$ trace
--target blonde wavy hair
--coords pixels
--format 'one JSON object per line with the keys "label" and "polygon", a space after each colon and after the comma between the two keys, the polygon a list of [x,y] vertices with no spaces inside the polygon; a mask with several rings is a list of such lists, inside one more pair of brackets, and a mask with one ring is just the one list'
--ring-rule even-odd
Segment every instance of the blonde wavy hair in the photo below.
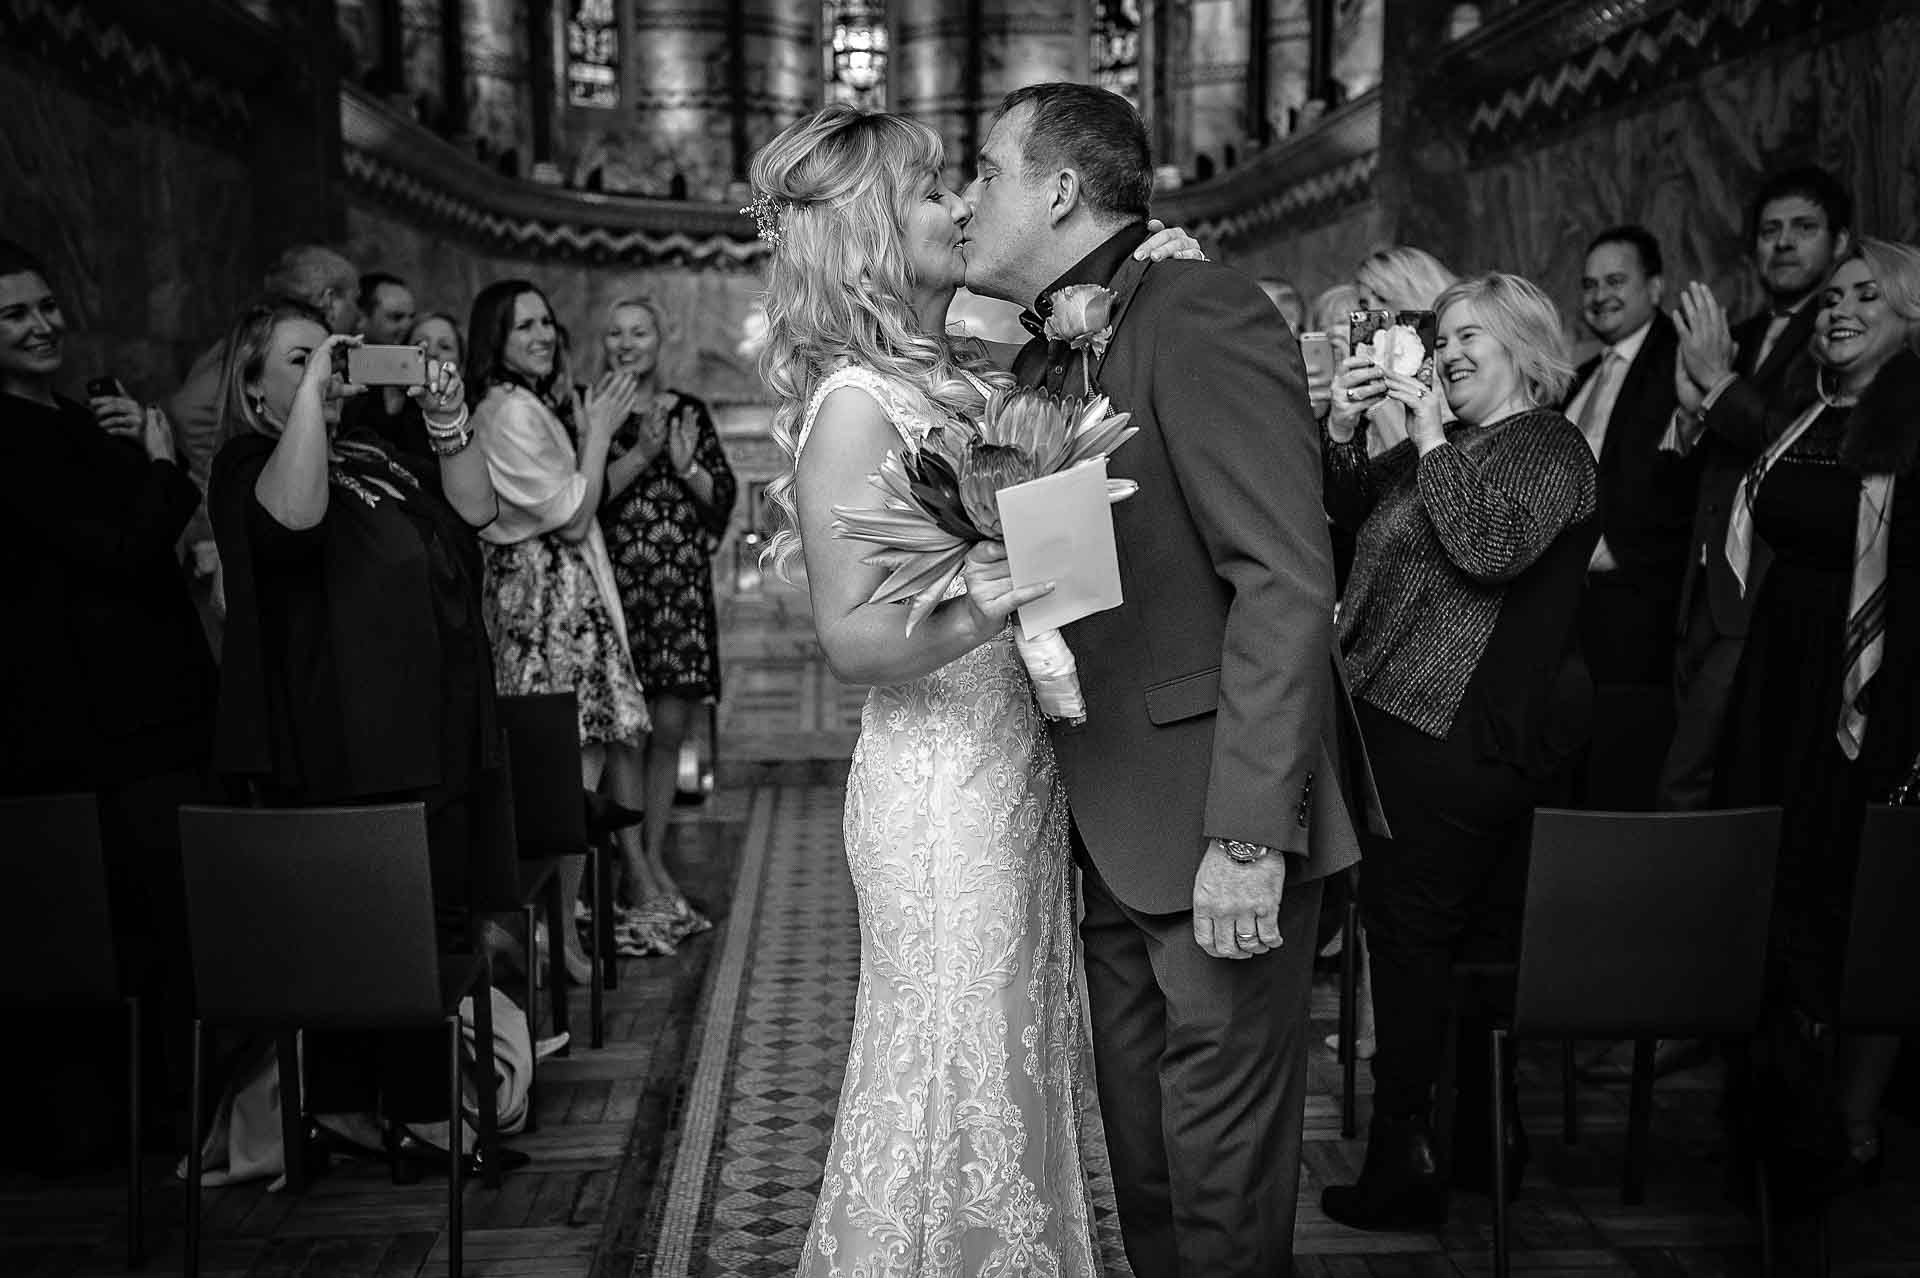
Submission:
{"label": "blonde wavy hair", "polygon": [[1909,352],[1920,353],[1920,248],[1905,243],[1863,236],[1858,238],[1849,252],[1836,266],[1850,260],[1859,260],[1865,263],[1889,307],[1907,326],[1905,347]]}
{"label": "blonde wavy hair", "polygon": [[1436,298],[1459,278],[1435,257],[1421,249],[1409,246],[1396,246],[1373,252],[1356,266],[1355,281],[1357,287],[1375,299],[1378,308],[1392,310],[1434,310]]}
{"label": "blonde wavy hair", "polygon": [[1433,301],[1432,308],[1440,318],[1456,305],[1471,304],[1486,334],[1506,350],[1521,377],[1530,405],[1537,408],[1561,403],[1571,385],[1575,370],[1557,308],[1539,287],[1517,275],[1494,272],[1461,280],[1448,288]]}
{"label": "blonde wavy hair", "polygon": [[978,381],[988,372],[982,347],[923,329],[910,304],[913,279],[901,230],[911,210],[944,169],[944,147],[934,131],[906,117],[835,104],[790,125],[755,155],[749,177],[756,196],[771,203],[774,228],[766,305],[769,326],[759,370],[777,400],[771,433],[788,461],[784,473],[768,485],[767,495],[784,517],[762,558],[783,572],[799,546],[794,488],[799,432],[815,389],[837,366],[861,364],[901,384],[909,392],[909,408],[936,419],[976,415],[985,407]]}

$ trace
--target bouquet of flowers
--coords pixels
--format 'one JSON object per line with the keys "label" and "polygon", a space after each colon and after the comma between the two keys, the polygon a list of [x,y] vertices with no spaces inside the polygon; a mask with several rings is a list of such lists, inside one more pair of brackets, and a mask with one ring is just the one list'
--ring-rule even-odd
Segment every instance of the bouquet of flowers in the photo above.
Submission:
{"label": "bouquet of flowers", "polygon": [[[947,594],[974,542],[1000,539],[999,490],[1105,458],[1135,433],[1127,414],[1113,414],[1107,396],[1061,397],[1040,389],[1016,388],[992,395],[979,422],[959,421],[934,430],[911,455],[890,449],[870,481],[886,496],[882,506],[871,508],[834,507],[836,534],[879,547],[863,561],[889,571],[869,602],[909,604],[906,627],[909,634]],[[1033,681],[1042,710],[1052,718],[1084,723],[1085,709],[1071,652],[1056,629],[1032,635],[1016,632],[1016,641]],[[1122,500],[1136,489],[1131,480],[1108,480],[1109,501]]]}

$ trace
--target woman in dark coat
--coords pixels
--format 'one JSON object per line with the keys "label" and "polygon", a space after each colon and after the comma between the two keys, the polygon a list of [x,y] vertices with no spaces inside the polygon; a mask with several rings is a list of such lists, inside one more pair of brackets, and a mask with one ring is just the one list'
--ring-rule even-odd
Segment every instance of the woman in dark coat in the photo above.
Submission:
{"label": "woman in dark coat", "polygon": [[[499,765],[492,665],[481,609],[482,570],[473,531],[493,520],[495,500],[483,457],[473,447],[458,371],[436,360],[426,386],[409,391],[420,403],[438,465],[396,453],[374,434],[338,434],[345,350],[359,339],[329,335],[317,316],[299,304],[274,300],[246,311],[228,339],[222,401],[222,446],[212,466],[209,505],[226,576],[228,615],[214,764],[224,774],[250,782],[260,800],[278,806],[420,801],[425,805],[434,893],[449,931],[463,916],[476,835],[471,808],[483,773]],[[437,1033],[306,1036],[310,1107],[318,1115],[384,1113],[397,1173],[440,1155],[399,1127],[448,1119]],[[342,885],[341,898],[315,907],[336,908],[352,901],[352,885]]]}
{"label": "woman in dark coat", "polygon": [[[1920,248],[1865,238],[1839,266],[1819,298],[1812,349],[1819,372],[1819,397],[1801,414],[1775,413],[1765,450],[1742,484],[1725,552],[1755,604],[1729,718],[1720,796],[1730,806],[1781,804],[1785,815],[1776,879],[1771,947],[1781,1004],[1815,1021],[1830,1021],[1835,1007],[1865,808],[1884,801],[1920,760],[1920,368]],[[1840,1039],[1836,1096],[1799,1098],[1810,1112],[1836,1112],[1845,1127],[1846,1173],[1873,1177],[1880,1164],[1879,1110],[1899,1040],[1854,1034]],[[1801,1133],[1823,1149],[1835,1148],[1827,1133]],[[1796,1125],[1772,1120],[1768,1130],[1791,1134]]]}

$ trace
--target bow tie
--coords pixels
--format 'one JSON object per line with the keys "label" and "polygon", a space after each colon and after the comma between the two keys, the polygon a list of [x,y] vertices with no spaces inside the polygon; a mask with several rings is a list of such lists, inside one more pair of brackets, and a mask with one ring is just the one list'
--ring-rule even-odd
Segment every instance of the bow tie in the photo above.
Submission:
{"label": "bow tie", "polygon": [[1046,339],[1044,327],[1051,314],[1052,306],[1052,294],[1042,293],[1031,308],[1023,310],[1018,317],[1021,324],[1034,338]]}

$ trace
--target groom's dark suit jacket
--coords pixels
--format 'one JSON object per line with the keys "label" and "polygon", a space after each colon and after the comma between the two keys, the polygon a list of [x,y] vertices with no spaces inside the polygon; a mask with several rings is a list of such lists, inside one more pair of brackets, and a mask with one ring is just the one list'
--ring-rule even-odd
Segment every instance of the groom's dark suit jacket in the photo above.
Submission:
{"label": "groom's dark suit jacket", "polygon": [[[1145,231],[1126,228],[1053,285],[1104,283],[1117,294],[1115,332],[1095,373],[1095,383],[1140,430],[1110,458],[1110,474],[1137,481],[1139,493],[1114,508],[1124,604],[1067,627],[1088,707],[1086,726],[1053,734],[1077,825],[1097,869],[1118,898],[1134,910],[1159,914],[1190,909],[1194,874],[1209,837],[1240,839],[1291,853],[1290,881],[1309,881],[1350,866],[1359,856],[1358,821],[1380,818],[1335,646],[1333,566],[1322,497],[1319,430],[1311,413],[1297,343],[1276,310],[1250,280],[1217,264],[1172,260],[1150,265],[1129,258]],[[1064,344],[1037,339],[1022,350],[1014,371],[1021,383],[1080,392],[1082,360]]]}

